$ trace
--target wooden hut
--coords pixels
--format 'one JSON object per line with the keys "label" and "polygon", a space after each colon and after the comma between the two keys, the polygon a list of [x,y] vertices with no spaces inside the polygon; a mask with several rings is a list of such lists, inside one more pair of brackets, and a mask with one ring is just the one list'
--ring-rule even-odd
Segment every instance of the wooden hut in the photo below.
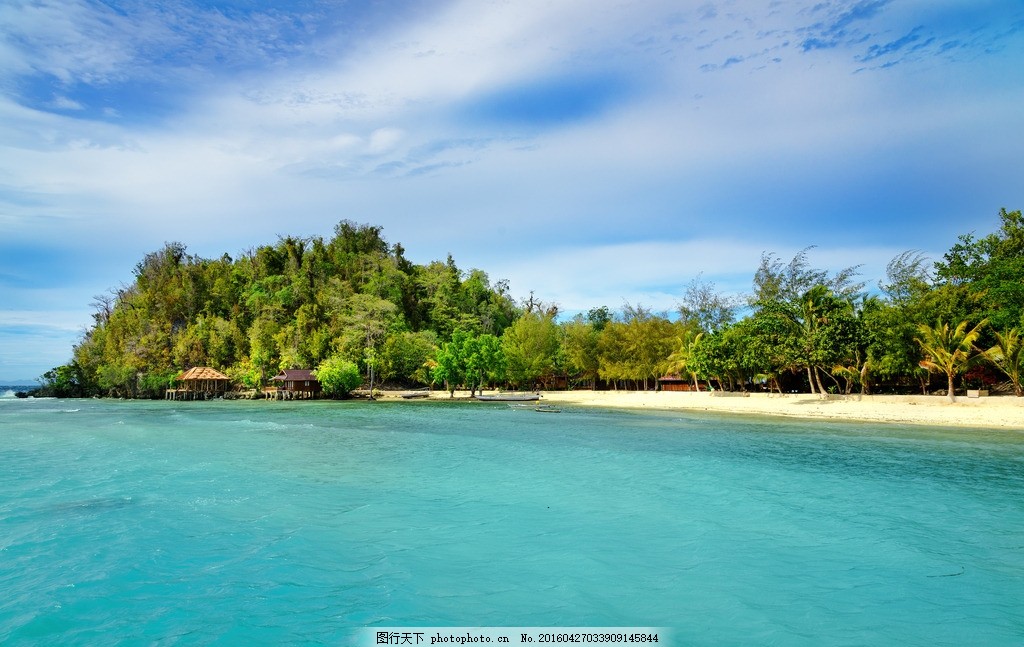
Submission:
{"label": "wooden hut", "polygon": [[174,379],[180,386],[174,389],[169,389],[165,394],[165,399],[176,400],[203,400],[224,395],[228,391],[231,381],[229,377],[211,367],[192,367],[179,375]]}
{"label": "wooden hut", "polygon": [[287,369],[271,379],[280,385],[273,391],[266,391],[266,398],[287,399],[308,399],[318,397],[322,389],[321,385],[311,370],[307,369]]}
{"label": "wooden hut", "polygon": [[687,391],[702,390],[698,382],[698,388],[695,388],[692,380],[679,376],[669,375],[658,379],[662,391]]}

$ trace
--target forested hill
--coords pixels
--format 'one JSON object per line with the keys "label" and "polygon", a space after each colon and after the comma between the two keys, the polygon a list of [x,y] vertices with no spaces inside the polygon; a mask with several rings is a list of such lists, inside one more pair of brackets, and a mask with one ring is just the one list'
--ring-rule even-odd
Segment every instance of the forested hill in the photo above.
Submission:
{"label": "forested hill", "polygon": [[74,349],[74,362],[48,374],[51,381],[59,380],[64,391],[141,396],[158,395],[184,367],[215,366],[243,386],[258,387],[283,368],[314,368],[333,355],[364,365],[373,360],[382,378],[429,383],[428,360],[432,358],[439,340],[448,340],[456,329],[499,336],[520,314],[503,280],[493,284],[482,270],[460,271],[452,258],[419,266],[405,258],[401,244],[388,245],[379,227],[344,221],[336,226],[332,239],[283,237],[275,244],[258,247],[235,258],[204,259],[188,254],[185,245],[173,242],[146,256],[134,269],[134,283],[96,299],[95,324]]}
{"label": "forested hill", "polygon": [[655,388],[659,377],[672,374],[696,388],[797,390],[816,392],[953,392],[966,386],[995,388],[1024,394],[1024,215],[1002,209],[999,230],[984,236],[962,235],[939,261],[910,250],[894,257],[877,289],[865,290],[854,266],[833,273],[808,266],[805,249],[788,263],[764,252],[745,301],[727,298],[699,279],[681,289],[677,318],[625,304],[619,314],[600,306],[569,321],[555,321],[556,310],[533,300],[516,305],[502,280],[493,284],[483,270],[460,271],[452,258],[419,266],[405,259],[401,245],[388,245],[378,227],[341,221],[330,240],[286,238],[240,255],[212,260],[191,256],[177,242],[147,256],[136,266],[134,283],[96,299],[95,323],[75,348],[73,361],[46,373],[43,393],[158,397],[184,368],[206,365],[223,371],[240,387],[257,389],[284,368],[313,368],[328,394],[344,395],[372,372],[379,381],[476,389],[482,386]]}

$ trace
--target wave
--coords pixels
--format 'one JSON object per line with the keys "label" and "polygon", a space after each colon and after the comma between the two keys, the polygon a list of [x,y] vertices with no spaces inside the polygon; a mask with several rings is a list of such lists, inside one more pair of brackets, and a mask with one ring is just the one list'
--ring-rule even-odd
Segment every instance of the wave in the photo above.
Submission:
{"label": "wave", "polygon": [[11,399],[16,398],[18,393],[24,393],[32,391],[39,387],[28,385],[22,385],[14,384],[16,385],[0,384],[0,399]]}

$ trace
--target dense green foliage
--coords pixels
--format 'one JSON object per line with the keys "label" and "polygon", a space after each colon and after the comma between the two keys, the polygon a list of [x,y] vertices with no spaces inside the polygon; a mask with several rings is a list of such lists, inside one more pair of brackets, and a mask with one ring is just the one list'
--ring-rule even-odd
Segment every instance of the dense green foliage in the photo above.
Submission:
{"label": "dense green foliage", "polygon": [[379,376],[401,383],[429,382],[427,363],[433,360],[437,341],[449,339],[454,331],[499,336],[520,315],[503,282],[492,284],[482,271],[461,272],[452,259],[417,266],[406,259],[401,245],[388,246],[378,227],[343,221],[331,239],[282,237],[277,243],[245,252],[240,258],[203,259],[188,254],[184,246],[176,242],[146,256],[135,268],[135,282],[97,300],[96,323],[74,350],[74,362],[49,381],[64,392],[157,397],[177,373],[190,366],[210,366],[225,372],[240,386],[256,389],[284,368],[318,368],[330,357],[351,362],[365,374],[372,364]]}
{"label": "dense green foliage", "polygon": [[[1000,372],[1010,379],[1007,386],[1020,396],[1020,331],[1024,325],[1024,220],[1020,211],[1002,211],[999,231],[978,239],[966,234],[936,265],[933,276],[923,255],[909,250],[891,261],[879,295],[868,295],[854,279],[858,268],[847,268],[833,275],[808,266],[805,249],[786,264],[766,254],[756,274],[747,318],[707,331],[699,340],[683,339],[674,356],[676,367],[730,389],[766,385],[770,388],[829,393],[870,392],[876,388],[904,393],[916,386],[925,393],[931,390],[931,372],[945,379],[940,388],[952,398],[961,375],[975,388],[997,384]],[[681,313],[695,312],[694,307],[683,307]]]}
{"label": "dense green foliage", "polygon": [[405,386],[430,384],[473,392],[486,388],[656,388],[659,377],[674,373],[699,388],[794,390],[816,393],[956,391],[958,378],[975,387],[1004,386],[1021,396],[1024,314],[1024,216],[1003,210],[998,231],[980,238],[965,234],[933,268],[922,254],[910,250],[894,258],[875,294],[866,293],[854,266],[832,274],[809,266],[806,248],[787,263],[768,253],[763,255],[747,301],[723,296],[699,277],[683,290],[675,318],[626,303],[618,314],[603,306],[559,323],[557,307],[531,298],[519,305],[510,298],[504,280],[493,284],[482,270],[460,271],[452,258],[419,266],[405,259],[402,246],[386,244],[379,227],[341,222],[330,240],[286,238],[233,258],[204,259],[189,255],[182,244],[172,243],[146,257],[135,267],[135,282],[96,300],[95,324],[75,348],[73,362],[46,372],[44,392],[68,396],[104,394],[157,398],[183,368],[202,365],[225,371],[240,388],[259,388],[283,368],[317,369],[327,394],[344,397],[372,374],[376,381]]}
{"label": "dense green foliage", "polygon": [[338,397],[343,397],[359,387],[362,382],[362,378],[359,368],[354,362],[347,360],[340,356],[332,356],[323,361],[317,369],[315,374],[322,387],[324,393],[329,396]]}

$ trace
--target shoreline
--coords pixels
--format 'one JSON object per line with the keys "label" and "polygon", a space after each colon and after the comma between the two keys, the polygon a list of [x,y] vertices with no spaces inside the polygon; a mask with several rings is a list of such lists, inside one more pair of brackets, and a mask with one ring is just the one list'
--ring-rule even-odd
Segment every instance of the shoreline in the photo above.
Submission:
{"label": "shoreline", "polygon": [[[954,404],[945,396],[901,395],[859,395],[822,397],[810,394],[783,394],[721,392],[581,391],[542,391],[541,404],[620,409],[699,412],[835,421],[868,422],[961,428],[968,427],[1024,431],[1024,398],[1007,395],[972,398],[958,395]],[[449,400],[448,391],[435,391],[430,393],[431,400]],[[469,391],[456,391],[455,400],[469,400]]]}
{"label": "shoreline", "polygon": [[[783,394],[729,392],[621,391],[539,391],[541,399],[533,404],[590,408],[621,409],[639,411],[684,412],[826,421],[838,421],[955,428],[971,428],[1024,432],[1024,397],[1005,395],[978,397],[957,396],[955,403],[951,403],[946,396],[900,395],[830,395],[823,397],[807,393]],[[407,402],[475,402],[467,390],[456,390],[454,398],[449,398],[449,391],[435,390]],[[409,391],[377,391],[377,400],[392,402],[405,402],[401,395]],[[487,390],[484,394],[493,395],[501,391]],[[20,398],[9,397],[3,399],[12,401]],[[226,399],[254,399],[248,397]],[[315,400],[294,400],[298,402]]]}

